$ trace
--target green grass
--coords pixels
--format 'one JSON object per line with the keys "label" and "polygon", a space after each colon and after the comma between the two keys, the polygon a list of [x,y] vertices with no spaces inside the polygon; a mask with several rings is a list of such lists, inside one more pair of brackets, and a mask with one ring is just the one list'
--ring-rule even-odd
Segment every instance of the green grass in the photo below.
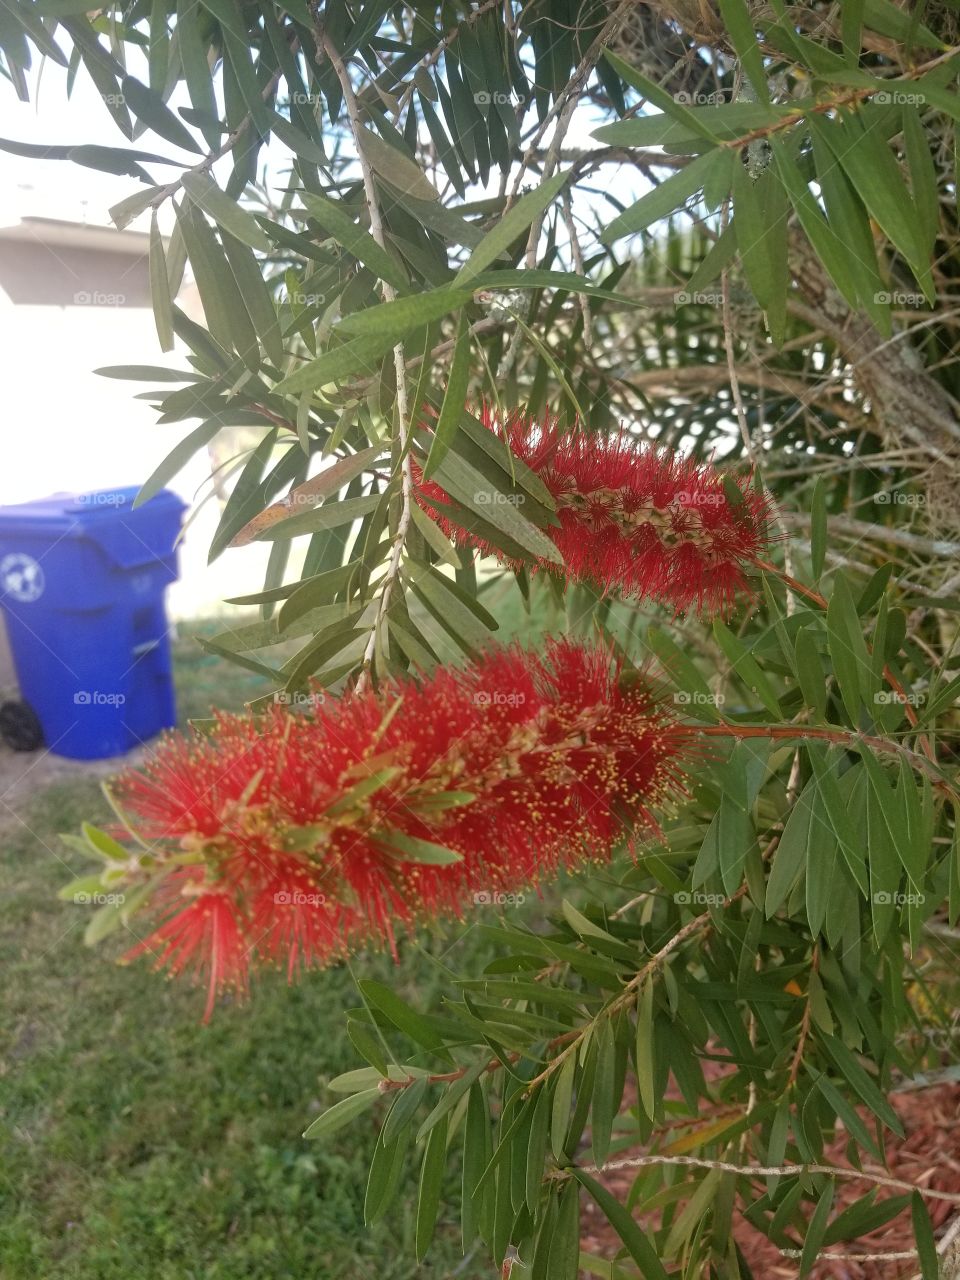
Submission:
{"label": "green grass", "polygon": [[[323,1084],[360,1063],[344,1032],[345,1010],[358,1002],[352,977],[343,967],[310,975],[294,988],[272,974],[258,983],[250,1005],[221,1004],[208,1028],[200,1024],[204,995],[188,985],[167,982],[140,963],[122,968],[110,962],[124,949],[112,939],[91,951],[82,942],[85,909],[56,900],[56,889],[87,869],[82,858],[58,843],[57,833],[107,816],[96,782],[84,779],[51,785],[0,830],[0,1130],[6,1150],[0,1163],[0,1277],[4,1280],[397,1280],[414,1275],[472,1280],[489,1275],[489,1261],[478,1254],[463,1266],[456,1227],[457,1191],[453,1180],[434,1247],[421,1269],[414,1264],[412,1237],[417,1175],[408,1167],[398,1200],[386,1220],[370,1231],[362,1225],[363,1193],[378,1117],[370,1115],[325,1143],[303,1142],[300,1134],[311,1118],[334,1100]],[[457,967],[478,969],[485,958],[469,931],[453,926],[448,934],[406,946],[399,968],[382,956],[357,957],[357,973],[385,981],[423,1007],[439,986],[438,969],[423,952],[440,956],[454,938]],[[177,646],[177,684],[183,715],[206,716],[212,702],[233,707],[263,691],[259,678],[208,657],[185,636]]]}

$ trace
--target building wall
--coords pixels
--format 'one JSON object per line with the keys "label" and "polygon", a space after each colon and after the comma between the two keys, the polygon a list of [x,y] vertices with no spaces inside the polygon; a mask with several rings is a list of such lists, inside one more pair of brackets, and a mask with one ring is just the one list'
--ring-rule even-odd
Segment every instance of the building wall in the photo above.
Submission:
{"label": "building wall", "polygon": [[[160,354],[150,302],[147,263],[141,253],[123,254],[88,248],[0,240],[0,331],[4,352],[3,410],[4,438],[0,469],[0,505],[22,502],[56,493],[141,484],[196,421],[157,426],[155,411],[134,396],[151,385],[106,378],[92,372],[98,367],[127,364],[188,368],[183,352]],[[221,511],[217,499],[207,502],[189,527],[181,550],[181,581],[170,590],[169,605],[172,617],[204,616],[224,611],[223,598],[257,590],[265,568],[269,548],[262,544],[225,553],[213,566],[207,567],[207,550]],[[210,456],[202,450],[169,485],[190,505],[209,492]],[[0,692],[11,684],[12,674],[0,639]],[[189,313],[202,317],[194,292],[188,287],[178,301]]]}

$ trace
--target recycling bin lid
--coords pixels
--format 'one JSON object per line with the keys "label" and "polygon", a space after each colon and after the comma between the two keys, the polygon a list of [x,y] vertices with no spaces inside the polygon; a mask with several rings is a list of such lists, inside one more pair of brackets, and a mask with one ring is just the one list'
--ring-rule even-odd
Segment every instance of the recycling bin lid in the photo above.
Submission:
{"label": "recycling bin lid", "polygon": [[141,488],[137,485],[77,493],[59,493],[26,503],[0,506],[0,539],[26,535],[52,536],[56,541],[66,538],[92,539],[117,563],[126,568],[171,554],[186,503],[171,490],[162,490],[138,507],[132,506]]}
{"label": "recycling bin lid", "polygon": [[134,485],[84,492],[62,492],[20,504],[0,505],[0,533],[16,532],[27,525],[35,529],[45,526],[65,531],[75,529],[82,537],[82,527],[89,522],[97,522],[111,518],[138,517],[142,511],[159,514],[162,508],[184,510],[186,505],[175,492],[163,489],[135,510],[133,505],[141,486]]}

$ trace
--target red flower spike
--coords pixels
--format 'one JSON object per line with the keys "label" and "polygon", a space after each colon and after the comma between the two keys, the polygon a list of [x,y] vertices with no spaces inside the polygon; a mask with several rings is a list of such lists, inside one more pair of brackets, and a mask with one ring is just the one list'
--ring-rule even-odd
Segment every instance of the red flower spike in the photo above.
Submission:
{"label": "red flower spike", "polygon": [[[733,495],[712,466],[640,445],[622,431],[610,437],[563,429],[551,418],[539,423],[518,411],[500,420],[484,405],[482,419],[543,482],[556,503],[559,526],[545,530],[560,551],[568,578],[596,582],[604,593],[618,591],[629,597],[654,599],[684,613],[693,606],[701,613],[725,612],[748,587],[744,567],[759,556],[770,540],[765,527],[770,504],[745,481],[736,481]],[[514,564],[485,539],[458,526],[447,495],[435,481],[423,482],[419,470],[415,471],[418,503],[456,544]],[[556,572],[557,566],[542,560],[535,567]]]}
{"label": "red flower spike", "polygon": [[518,891],[565,870],[608,860],[615,849],[656,833],[651,807],[682,789],[681,758],[689,736],[640,681],[625,682],[605,651],[563,640],[537,655],[515,648],[495,650],[464,669],[439,668],[428,676],[325,702],[306,718],[275,707],[265,719],[223,715],[211,736],[165,739],[143,771],[120,778],[116,796],[143,838],[153,841],[151,876],[166,862],[173,868],[154,903],[162,922],[129,956],[151,953],[174,974],[203,971],[208,976],[208,1016],[216,995],[230,985],[245,992],[248,967],[259,962],[283,966],[291,979],[301,966],[329,964],[361,945],[396,946],[397,935],[444,914],[461,917],[476,895]]}

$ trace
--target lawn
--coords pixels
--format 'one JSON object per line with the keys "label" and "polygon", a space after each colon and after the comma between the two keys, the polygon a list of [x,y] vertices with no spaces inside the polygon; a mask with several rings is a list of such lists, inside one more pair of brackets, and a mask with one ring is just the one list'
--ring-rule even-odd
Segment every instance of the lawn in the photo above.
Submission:
{"label": "lawn", "polygon": [[[344,967],[312,975],[295,988],[272,974],[259,982],[249,1005],[220,1005],[209,1027],[200,1025],[203,996],[187,985],[166,982],[142,964],[122,968],[111,962],[124,949],[111,941],[92,951],[83,945],[84,910],[56,899],[57,888],[86,869],[81,857],[60,845],[56,834],[107,816],[96,781],[87,778],[54,784],[17,807],[20,820],[0,826],[0,970],[5,974],[0,997],[0,1120],[6,1148],[0,1167],[0,1277],[5,1280],[394,1280],[415,1275],[471,1280],[489,1274],[489,1261],[480,1254],[462,1261],[455,1223],[455,1184],[431,1254],[421,1269],[413,1260],[412,1231],[416,1176],[407,1176],[391,1214],[373,1231],[362,1226],[362,1202],[377,1119],[349,1128],[322,1145],[302,1141],[301,1132],[314,1114],[332,1101],[323,1084],[359,1061],[343,1031],[345,1010],[357,1002],[353,978]],[[258,677],[204,654],[188,635],[175,646],[178,689],[183,716],[208,715],[210,704],[235,707],[263,690]],[[463,967],[480,968],[485,955],[468,930],[455,929],[407,945],[399,968],[383,956],[357,956],[354,971],[389,982],[416,1002],[429,1000],[440,980],[435,962],[451,946],[471,952]]]}

